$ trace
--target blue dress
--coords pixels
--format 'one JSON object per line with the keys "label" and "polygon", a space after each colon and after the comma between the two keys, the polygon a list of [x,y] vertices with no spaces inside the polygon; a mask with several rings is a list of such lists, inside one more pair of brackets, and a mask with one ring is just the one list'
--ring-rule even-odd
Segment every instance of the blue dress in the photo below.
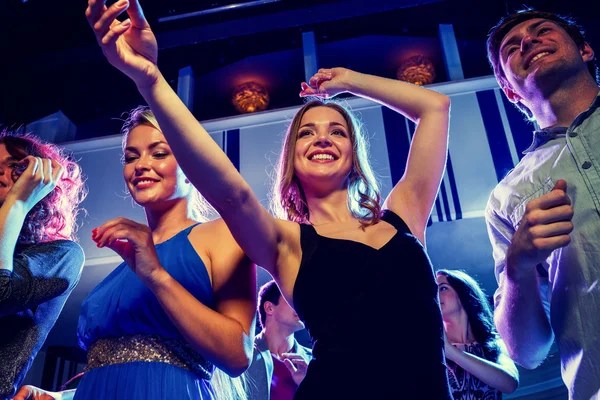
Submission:
{"label": "blue dress", "polygon": [[[126,263],[122,263],[103,280],[86,298],[82,304],[78,327],[79,344],[88,351],[88,368],[92,352],[110,360],[88,370],[77,387],[75,399],[101,399],[105,400],[120,399],[134,400],[193,399],[216,399],[209,379],[213,366],[188,347],[182,352],[195,353],[189,359],[200,360],[201,367],[191,362],[193,368],[185,368],[168,360],[163,362],[160,354],[158,360],[150,361],[135,358],[144,351],[143,343],[185,343],[184,339],[162,308],[155,296],[130,269]],[[169,274],[187,289],[194,297],[207,306],[214,308],[211,283],[205,266],[187,237],[195,225],[180,232],[168,240],[155,246],[161,264]],[[124,358],[114,364],[114,358],[123,355],[128,356],[134,355],[134,360]],[[114,347],[119,343],[125,343],[121,349]],[[203,378],[198,370],[208,372]],[[156,350],[150,350],[152,356],[156,355]]]}

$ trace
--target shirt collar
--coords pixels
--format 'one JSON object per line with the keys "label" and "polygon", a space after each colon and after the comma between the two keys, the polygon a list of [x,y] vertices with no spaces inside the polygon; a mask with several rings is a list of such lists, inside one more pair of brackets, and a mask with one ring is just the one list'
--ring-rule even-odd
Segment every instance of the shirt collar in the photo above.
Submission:
{"label": "shirt collar", "polygon": [[527,149],[523,151],[523,155],[533,151],[540,146],[557,137],[557,136],[565,136],[568,129],[569,128],[560,126],[539,130],[535,130],[533,133],[533,140],[531,144]]}
{"label": "shirt collar", "polygon": [[[566,135],[569,127],[560,126],[538,130],[533,131],[533,140],[530,146],[521,153],[526,154],[533,151],[540,146],[557,137],[562,135]],[[588,109],[580,114],[578,116],[573,122],[571,126],[577,125],[581,119],[585,118],[596,110],[600,105],[600,90],[594,99],[594,100]]]}

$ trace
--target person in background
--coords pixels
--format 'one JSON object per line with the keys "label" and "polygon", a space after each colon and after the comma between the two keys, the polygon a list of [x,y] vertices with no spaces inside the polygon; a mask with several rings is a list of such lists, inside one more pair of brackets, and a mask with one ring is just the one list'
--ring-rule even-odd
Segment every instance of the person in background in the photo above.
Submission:
{"label": "person in background", "polygon": [[463,271],[455,270],[438,270],[436,274],[439,290],[440,303],[445,332],[445,351],[450,385],[453,393],[454,400],[493,400],[502,398],[502,393],[513,393],[519,384],[519,375],[515,364],[507,354],[504,343],[498,335],[494,326],[492,309],[486,295],[475,280]]}
{"label": "person in background", "polygon": [[306,375],[306,371],[312,355],[312,350],[299,344],[293,333],[304,329],[304,324],[282,296],[278,286],[273,279],[261,287],[258,294],[258,307],[259,321],[262,328],[261,332],[255,337],[253,359],[249,368],[244,374],[247,378],[248,396],[250,400],[292,400],[295,391]]}

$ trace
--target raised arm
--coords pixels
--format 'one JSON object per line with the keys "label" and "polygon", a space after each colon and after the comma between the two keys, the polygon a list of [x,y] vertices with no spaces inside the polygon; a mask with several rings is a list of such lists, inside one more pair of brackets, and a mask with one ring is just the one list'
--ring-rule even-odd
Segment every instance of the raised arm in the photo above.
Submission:
{"label": "raised arm", "polygon": [[[222,216],[236,240],[253,261],[266,269],[278,279],[280,274],[274,268],[290,253],[288,235],[285,231],[284,226],[299,238],[299,229],[294,224],[276,220],[264,209],[247,184],[225,154],[181,101],[157,68],[157,45],[156,40],[137,0],[132,0],[128,8],[127,2],[117,2],[107,9],[102,0],[89,0],[86,16],[106,57],[111,64],[131,78],[152,110],[180,165],[189,179]],[[130,19],[120,24],[115,18],[126,9]]]}
{"label": "raised arm", "polygon": [[344,68],[335,68],[331,69],[320,69],[303,88],[306,94],[329,97],[345,91],[378,102],[403,115],[418,125],[412,141],[404,175],[391,192],[385,202],[384,208],[389,208],[403,218],[417,237],[423,241],[425,228],[436,197],[445,167],[448,143],[449,110],[450,102],[448,97],[437,92],[404,82],[355,72]]}
{"label": "raised arm", "polygon": [[[7,193],[0,209],[0,316],[14,314],[34,307],[66,293],[77,282],[83,261],[83,253],[77,245],[70,241],[71,245],[38,244],[26,247],[16,255],[15,250],[16,244],[24,222],[29,211],[54,188],[64,169],[56,161],[28,156],[20,163],[28,165]],[[7,167],[2,179],[13,179]],[[70,268],[77,262],[77,268]]]}

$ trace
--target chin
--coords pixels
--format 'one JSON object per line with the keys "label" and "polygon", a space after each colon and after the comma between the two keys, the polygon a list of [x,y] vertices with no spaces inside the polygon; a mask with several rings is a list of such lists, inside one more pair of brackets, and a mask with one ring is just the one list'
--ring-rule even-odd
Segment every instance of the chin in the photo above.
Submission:
{"label": "chin", "polygon": [[147,196],[132,196],[132,198],[136,204],[144,208],[149,207],[153,204],[157,202],[155,198],[150,198]]}

